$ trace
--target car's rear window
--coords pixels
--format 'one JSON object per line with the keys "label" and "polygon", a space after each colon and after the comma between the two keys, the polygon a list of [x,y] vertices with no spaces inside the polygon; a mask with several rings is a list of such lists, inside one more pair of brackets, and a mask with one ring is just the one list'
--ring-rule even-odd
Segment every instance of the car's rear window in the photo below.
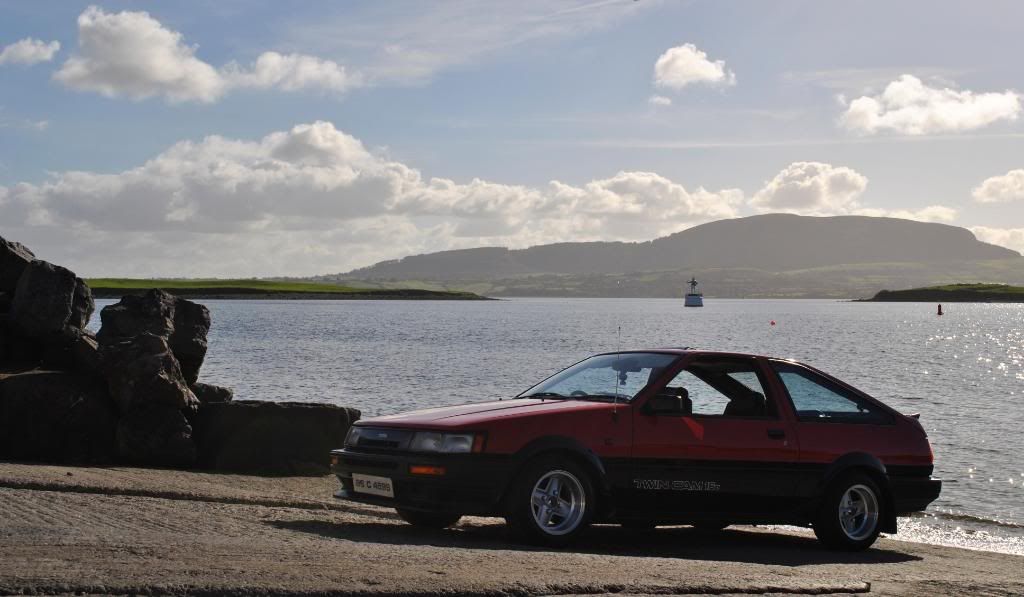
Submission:
{"label": "car's rear window", "polygon": [[798,418],[802,421],[809,421],[865,423],[888,423],[892,420],[891,416],[882,409],[852,392],[807,369],[789,363],[774,362],[773,367],[786,388]]}

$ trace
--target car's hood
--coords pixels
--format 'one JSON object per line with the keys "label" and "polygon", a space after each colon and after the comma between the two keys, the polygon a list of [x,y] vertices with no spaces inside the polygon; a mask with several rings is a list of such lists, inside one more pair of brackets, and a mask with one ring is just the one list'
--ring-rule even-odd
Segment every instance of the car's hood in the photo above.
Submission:
{"label": "car's hood", "polygon": [[514,399],[426,409],[362,420],[358,425],[379,425],[391,427],[433,427],[466,427],[498,418],[529,416],[579,410],[605,409],[614,407],[611,403],[570,400],[545,400],[529,398],[530,399]]}

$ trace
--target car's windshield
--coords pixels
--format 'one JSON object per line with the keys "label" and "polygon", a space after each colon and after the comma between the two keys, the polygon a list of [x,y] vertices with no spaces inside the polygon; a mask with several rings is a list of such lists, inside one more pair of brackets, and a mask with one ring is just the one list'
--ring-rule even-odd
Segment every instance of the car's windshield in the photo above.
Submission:
{"label": "car's windshield", "polygon": [[546,398],[606,399],[631,400],[645,387],[659,376],[678,356],[669,354],[629,352],[599,355],[584,360],[558,373],[523,393],[519,397]]}

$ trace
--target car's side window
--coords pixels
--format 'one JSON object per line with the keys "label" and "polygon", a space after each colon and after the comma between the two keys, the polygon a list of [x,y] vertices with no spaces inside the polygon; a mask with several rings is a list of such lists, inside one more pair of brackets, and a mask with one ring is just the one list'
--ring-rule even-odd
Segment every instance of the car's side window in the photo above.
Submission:
{"label": "car's side window", "polygon": [[881,409],[846,389],[801,367],[786,363],[776,362],[773,367],[789,394],[798,418],[802,421],[831,421],[874,423],[889,422],[891,418]]}
{"label": "car's side window", "polygon": [[668,393],[681,393],[691,402],[693,415],[705,416],[774,418],[776,414],[774,407],[766,398],[760,376],[753,361],[734,359],[725,360],[711,359],[701,359],[691,363],[670,382],[663,392]]}

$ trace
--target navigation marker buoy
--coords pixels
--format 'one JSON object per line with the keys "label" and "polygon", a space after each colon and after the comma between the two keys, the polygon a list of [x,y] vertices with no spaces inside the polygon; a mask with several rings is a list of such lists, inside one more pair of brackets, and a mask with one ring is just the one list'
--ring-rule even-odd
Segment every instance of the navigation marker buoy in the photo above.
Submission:
{"label": "navigation marker buoy", "polygon": [[937,310],[937,314],[938,316],[942,316],[943,314],[942,305],[940,304],[938,304]]}

